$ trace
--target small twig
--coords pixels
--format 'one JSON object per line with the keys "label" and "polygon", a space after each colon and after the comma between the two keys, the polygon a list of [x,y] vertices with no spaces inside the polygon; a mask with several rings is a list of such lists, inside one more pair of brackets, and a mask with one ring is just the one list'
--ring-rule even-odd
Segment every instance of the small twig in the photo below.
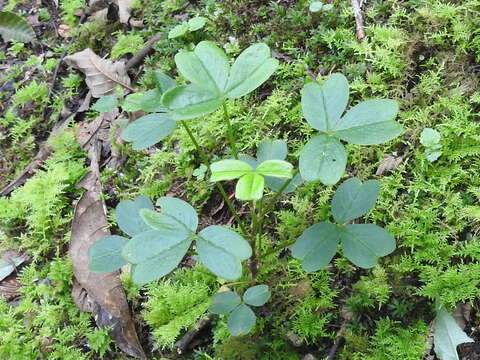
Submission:
{"label": "small twig", "polygon": [[362,9],[363,1],[361,0],[351,0],[351,3],[354,10],[355,19],[356,23],[356,36],[358,41],[360,42],[364,39],[365,35],[364,28],[364,22],[362,13]]}
{"label": "small twig", "polygon": [[340,347],[345,343],[345,338],[342,336],[338,336],[340,337],[337,337],[335,342],[331,349],[330,349],[329,353],[327,357],[327,360],[334,360],[337,352]]}
{"label": "small twig", "polygon": [[148,55],[150,51],[152,51],[153,47],[155,44],[157,42],[161,39],[162,35],[161,33],[157,33],[150,39],[142,49],[129,60],[125,66],[125,68],[127,71],[132,68],[136,66],[142,62],[144,58]]}
{"label": "small twig", "polygon": [[175,347],[179,355],[183,353],[187,350],[189,345],[196,336],[205,328],[212,322],[213,318],[212,316],[208,316],[207,318],[203,319],[200,320],[197,324],[195,328],[189,331],[178,341],[174,344],[174,349]]}

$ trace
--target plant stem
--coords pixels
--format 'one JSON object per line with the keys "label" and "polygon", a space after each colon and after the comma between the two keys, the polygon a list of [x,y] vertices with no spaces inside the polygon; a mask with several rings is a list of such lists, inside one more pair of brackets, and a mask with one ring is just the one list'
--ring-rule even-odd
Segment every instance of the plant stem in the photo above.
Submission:
{"label": "plant stem", "polygon": [[[228,207],[238,224],[241,230],[245,237],[250,238],[250,236],[232,203],[221,183],[217,182],[216,181],[215,185],[219,191]],[[203,163],[208,167],[210,167],[210,162],[207,156],[200,146],[188,125],[184,120],[179,121],[185,129],[201,158]]]}
{"label": "plant stem", "polygon": [[233,129],[230,120],[230,118],[226,104],[225,100],[222,105],[223,107],[223,112],[224,118],[227,124],[227,135],[233,155],[235,159],[238,159],[238,154],[233,133]]}
{"label": "plant stem", "polygon": [[282,243],[277,247],[261,255],[261,258],[264,258],[274,253],[281,251],[286,248],[294,244],[296,242],[294,241],[289,240]]}
{"label": "plant stem", "polygon": [[257,216],[255,205],[254,201],[250,201],[250,209],[252,221],[252,234],[249,241],[252,249],[252,254],[250,264],[250,270],[252,277],[253,282],[256,280],[257,266],[258,264],[257,253],[256,238],[257,240],[259,220]]}

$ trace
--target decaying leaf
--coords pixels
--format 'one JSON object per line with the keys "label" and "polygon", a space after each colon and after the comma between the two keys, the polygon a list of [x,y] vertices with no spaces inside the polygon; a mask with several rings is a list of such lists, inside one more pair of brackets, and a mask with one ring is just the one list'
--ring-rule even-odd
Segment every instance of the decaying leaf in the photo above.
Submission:
{"label": "decaying leaf", "polygon": [[438,358],[442,360],[459,360],[457,350],[457,346],[460,344],[470,342],[474,342],[474,340],[469,337],[462,330],[453,317],[442,307],[437,311],[437,315],[435,320],[434,337],[434,349]]}
{"label": "decaying leaf", "polygon": [[119,10],[119,18],[121,23],[128,24],[128,22],[131,16],[132,6],[134,0],[116,0]]}
{"label": "decaying leaf", "polygon": [[[105,205],[101,197],[102,188],[100,184],[98,163],[99,159],[100,143],[95,139],[90,149],[91,171],[78,185],[87,190],[82,196],[75,207],[69,252],[72,259],[74,275],[80,286],[74,288],[72,295],[81,309],[91,309],[99,326],[112,326],[110,334],[122,351],[133,357],[145,358],[144,352],[139,342],[130,312],[125,293],[117,272],[104,274],[92,273],[88,270],[88,248],[95,242],[103,236],[110,235],[106,215]],[[78,297],[82,293],[79,287],[86,290],[85,300],[89,296],[90,307],[85,302]]]}
{"label": "decaying leaf", "polygon": [[96,19],[105,19],[108,11],[108,7],[112,4],[116,4],[118,8],[118,16],[121,23],[128,24],[131,17],[132,7],[134,0],[94,0],[90,2],[89,13],[93,15]]}
{"label": "decaying leaf", "polygon": [[403,156],[387,155],[387,157],[386,155],[377,169],[376,174],[378,176],[380,176],[387,172],[397,169],[403,161]]}
{"label": "decaying leaf", "polygon": [[87,49],[65,57],[65,61],[68,65],[81,71],[85,74],[87,85],[91,91],[93,97],[97,98],[114,93],[116,85],[118,84],[131,91],[135,91],[130,86],[130,79],[126,71],[124,62],[121,61],[115,62],[101,58],[90,49],[88,47]]}

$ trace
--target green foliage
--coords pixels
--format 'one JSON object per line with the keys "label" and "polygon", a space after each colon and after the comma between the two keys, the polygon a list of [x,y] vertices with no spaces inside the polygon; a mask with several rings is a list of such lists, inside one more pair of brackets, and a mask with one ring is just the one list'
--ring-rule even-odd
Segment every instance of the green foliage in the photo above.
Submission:
{"label": "green foliage", "polygon": [[63,19],[67,24],[71,26],[75,26],[77,24],[78,18],[75,14],[75,11],[80,8],[85,8],[86,4],[84,0],[60,0],[60,8],[62,9],[63,13]]}
{"label": "green foliage", "polygon": [[117,59],[127,54],[135,54],[139,51],[144,47],[144,41],[141,35],[135,33],[131,33],[126,35],[120,33],[117,38],[117,42],[115,44],[112,48],[111,53],[111,59]]}
{"label": "green foliage", "polygon": [[14,13],[7,11],[0,11],[0,34],[5,42],[12,41],[20,42],[25,43],[32,41],[35,37],[35,33],[31,25],[24,19],[20,16]]}
{"label": "green foliage", "polygon": [[382,228],[372,224],[343,224],[365,214],[372,208],[377,198],[380,187],[378,182],[372,180],[363,184],[357,178],[352,178],[341,184],[334,195],[332,202],[332,212],[337,225],[327,222],[317,223],[308,228],[298,239],[292,248],[292,254],[295,258],[303,260],[303,266],[306,271],[315,271],[328,264],[336,253],[338,243],[341,241],[344,255],[358,267],[369,268],[376,264],[379,257],[387,255],[395,250],[395,240],[389,233]]}
{"label": "green foliage", "polygon": [[145,320],[153,329],[153,334],[159,346],[164,347],[171,347],[181,333],[194,327],[207,310],[211,302],[210,298],[216,287],[215,277],[211,275],[201,266],[196,266],[191,269],[181,269],[175,271],[172,278],[168,280],[162,280],[157,284],[153,283],[146,286],[148,300],[143,304],[144,308],[142,312],[142,316]]}
{"label": "green foliage", "polygon": [[178,25],[174,27],[169,31],[168,38],[171,39],[181,37],[190,32],[194,32],[203,28],[207,22],[206,18],[199,16],[187,20]]}
{"label": "green foliage", "polygon": [[437,160],[442,154],[441,150],[442,146],[439,142],[440,142],[440,134],[435,130],[430,128],[426,128],[422,130],[420,138],[420,142],[425,148],[425,154],[428,161],[433,162]]}

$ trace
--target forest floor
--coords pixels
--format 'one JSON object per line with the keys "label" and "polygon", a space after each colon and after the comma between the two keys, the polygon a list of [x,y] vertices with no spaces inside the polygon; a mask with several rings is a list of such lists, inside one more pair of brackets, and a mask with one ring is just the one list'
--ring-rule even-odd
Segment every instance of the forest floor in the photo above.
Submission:
{"label": "forest floor", "polygon": [[[104,132],[99,158],[102,195],[113,234],[118,232],[112,212],[119,201],[143,194],[154,200],[162,196],[177,196],[196,206],[202,225],[235,223],[226,205],[205,176],[206,169],[185,131],[179,129],[162,142],[141,152],[120,140],[117,131],[138,114],[122,112],[98,125],[99,113],[92,109],[84,74],[70,67],[62,58],[88,48],[103,58],[127,62],[158,34],[151,51],[128,68],[131,86],[141,91],[155,87],[151,71],[161,71],[178,79],[173,55],[203,40],[212,40],[234,58],[251,43],[266,42],[281,66],[267,82],[249,96],[227,103],[241,152],[253,155],[259,142],[266,137],[288,140],[290,162],[297,164],[300,149],[312,133],[302,116],[299,95],[306,78],[341,72],[350,82],[351,105],[368,98],[391,98],[400,104],[399,122],[406,128],[401,136],[385,144],[367,147],[347,145],[349,157],[345,178],[376,179],[381,183],[380,199],[365,219],[385,227],[397,240],[397,251],[381,259],[379,265],[369,271],[355,267],[339,253],[326,269],[307,274],[287,250],[269,257],[257,276],[272,289],[272,300],[259,310],[255,331],[242,337],[229,336],[224,318],[212,317],[180,355],[174,345],[205,316],[212,297],[223,284],[190,257],[182,261],[182,268],[163,279],[141,287],[134,284],[126,270],[120,276],[128,302],[126,321],[132,323],[147,359],[251,359],[436,360],[431,338],[436,303],[440,302],[456,315],[457,323],[476,342],[459,345],[460,360],[480,359],[480,0],[370,0],[363,5],[364,40],[357,39],[354,11],[350,0],[332,0],[332,9],[311,13],[308,1],[212,0],[135,0],[130,11],[121,0],[109,1],[104,11],[93,11],[84,0],[0,0],[0,10],[12,11],[24,17],[35,29],[36,40],[30,43],[0,42],[0,258],[23,258],[11,275],[0,281],[0,359],[125,359],[125,347],[136,353],[135,336],[112,341],[106,328],[99,328],[94,321],[102,314],[82,291],[74,277],[70,247],[76,205],[85,190],[77,185],[90,169],[93,157],[84,146],[93,133]],[[328,219],[330,200],[335,188],[315,181],[300,187],[296,195],[284,195],[275,211],[277,221],[269,223],[264,246],[274,249],[276,244],[297,238],[313,222]],[[203,147],[221,156],[229,151],[221,112],[190,122]],[[434,161],[429,161],[419,135],[427,127],[440,133],[441,155]],[[203,28],[169,40],[171,29],[196,15],[208,19]],[[242,212],[242,204],[235,200],[235,206]]]}

